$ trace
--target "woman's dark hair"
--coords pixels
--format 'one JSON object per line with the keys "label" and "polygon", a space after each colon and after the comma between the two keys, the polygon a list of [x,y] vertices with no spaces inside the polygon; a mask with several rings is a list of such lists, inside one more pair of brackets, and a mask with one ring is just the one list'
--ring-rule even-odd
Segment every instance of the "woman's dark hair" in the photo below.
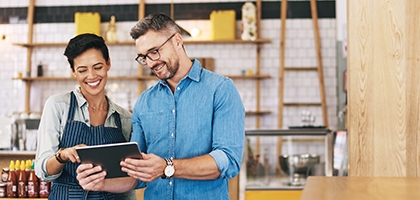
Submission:
{"label": "woman's dark hair", "polygon": [[66,56],[72,70],[74,71],[74,59],[81,54],[88,50],[93,48],[101,51],[104,59],[107,61],[109,60],[109,54],[108,47],[107,47],[103,38],[94,34],[88,33],[84,33],[86,34],[80,34],[70,40],[65,50],[64,55]]}
{"label": "woman's dark hair", "polygon": [[136,40],[137,39],[141,36],[147,33],[149,30],[157,32],[161,32],[169,37],[172,34],[176,32],[181,34],[181,32],[177,24],[168,16],[164,14],[150,14],[144,18],[137,22],[137,23],[131,30],[130,34],[132,38]]}

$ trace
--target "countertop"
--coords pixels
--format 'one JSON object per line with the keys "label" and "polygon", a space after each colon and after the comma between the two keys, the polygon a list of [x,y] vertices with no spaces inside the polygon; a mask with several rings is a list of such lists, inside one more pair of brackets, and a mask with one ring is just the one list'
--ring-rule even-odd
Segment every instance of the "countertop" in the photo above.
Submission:
{"label": "countertop", "polygon": [[362,200],[378,200],[415,199],[420,199],[420,178],[416,177],[336,177],[312,176],[308,178],[302,194],[301,200],[355,200],[353,199]]}

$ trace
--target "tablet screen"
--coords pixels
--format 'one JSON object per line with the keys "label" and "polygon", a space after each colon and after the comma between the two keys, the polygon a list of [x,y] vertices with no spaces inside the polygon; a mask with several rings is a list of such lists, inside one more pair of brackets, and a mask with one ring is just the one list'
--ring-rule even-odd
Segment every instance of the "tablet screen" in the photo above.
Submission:
{"label": "tablet screen", "polygon": [[124,160],[126,158],[134,158],[141,159],[140,150],[136,142],[125,142],[123,143],[117,143],[101,145],[78,147],[76,149],[82,163],[91,163],[96,166],[98,165],[102,166],[103,170],[107,172],[106,178],[128,177],[127,173],[121,171],[120,161]]}

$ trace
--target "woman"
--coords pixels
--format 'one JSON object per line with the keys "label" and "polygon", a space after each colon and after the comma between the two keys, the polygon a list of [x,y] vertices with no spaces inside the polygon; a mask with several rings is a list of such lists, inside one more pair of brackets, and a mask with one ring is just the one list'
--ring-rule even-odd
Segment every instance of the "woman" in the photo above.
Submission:
{"label": "woman", "polygon": [[67,58],[74,76],[79,84],[78,88],[72,91],[54,95],[46,101],[38,131],[38,146],[36,154],[36,173],[39,178],[48,181],[53,181],[49,199],[136,199],[134,191],[120,194],[86,191],[81,188],[76,178],[76,169],[80,162],[79,158],[75,150],[78,146],[116,143],[129,141],[132,128],[131,113],[112,102],[105,94],[105,86],[108,78],[107,74],[111,66],[108,49],[102,37],[91,34],[82,34],[71,39],[66,48],[64,54]]}

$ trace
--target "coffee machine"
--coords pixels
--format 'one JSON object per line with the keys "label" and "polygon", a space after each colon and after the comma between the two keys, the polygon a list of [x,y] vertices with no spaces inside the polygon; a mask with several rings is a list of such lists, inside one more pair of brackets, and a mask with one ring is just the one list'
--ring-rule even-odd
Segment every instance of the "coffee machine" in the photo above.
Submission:
{"label": "coffee machine", "polygon": [[37,130],[39,125],[40,119],[16,119],[11,125],[11,149],[9,150],[16,151],[35,151],[36,149],[36,144]]}

